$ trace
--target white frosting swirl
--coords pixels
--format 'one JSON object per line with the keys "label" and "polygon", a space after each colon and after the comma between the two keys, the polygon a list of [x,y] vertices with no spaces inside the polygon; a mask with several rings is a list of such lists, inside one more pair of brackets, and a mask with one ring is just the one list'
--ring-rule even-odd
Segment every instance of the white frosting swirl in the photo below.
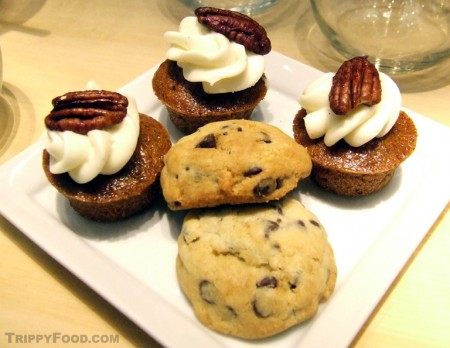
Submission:
{"label": "white frosting swirl", "polygon": [[47,129],[43,137],[44,146],[50,155],[49,169],[54,174],[68,173],[73,180],[80,184],[86,183],[90,181],[100,174],[107,175],[114,174],[124,167],[135,151],[139,134],[139,115],[134,98],[127,96],[128,100],[127,114],[121,123],[112,126],[103,130],[91,130],[85,135],[80,134],[70,131],[55,131]]}
{"label": "white frosting swirl", "polygon": [[351,146],[358,147],[368,142],[376,137],[382,137],[388,133],[395,123],[399,115],[401,104],[401,95],[396,83],[386,74],[379,72],[380,77],[382,92],[381,102],[372,106],[361,105],[346,115],[337,115],[330,109],[328,96],[331,89],[334,73],[327,73],[317,80],[308,86],[300,97],[300,104],[308,112],[304,119],[307,132],[310,138],[315,139],[324,136],[324,142],[327,146],[331,146],[343,139]]}
{"label": "white frosting swirl", "polygon": [[169,31],[164,34],[164,39],[171,45],[166,54],[168,59],[175,61],[183,70],[183,77],[190,82],[202,82],[204,91],[211,94],[233,92],[243,90],[253,86],[263,76],[265,65],[264,57],[247,50],[244,46],[230,40],[225,36],[210,30],[205,26],[199,23],[196,17],[186,17],[180,22],[179,31]]}

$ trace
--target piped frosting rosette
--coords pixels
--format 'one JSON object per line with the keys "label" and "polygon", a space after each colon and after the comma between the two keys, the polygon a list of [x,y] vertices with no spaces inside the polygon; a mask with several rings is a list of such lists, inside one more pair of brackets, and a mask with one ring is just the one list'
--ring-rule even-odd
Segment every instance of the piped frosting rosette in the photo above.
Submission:
{"label": "piped frosting rosette", "polygon": [[320,78],[309,85],[300,97],[300,104],[308,112],[304,119],[307,132],[310,138],[313,139],[324,137],[324,143],[328,146],[332,146],[342,139],[350,145],[354,147],[358,147],[377,137],[382,137],[388,133],[397,120],[401,106],[401,94],[396,84],[390,77],[383,73],[379,73],[380,77],[382,93],[381,101],[377,104],[371,106],[361,105],[356,108],[345,115],[337,115],[331,110],[329,100],[329,94],[332,86],[334,73],[326,73]]}
{"label": "piped frosting rosette", "polygon": [[[122,121],[104,129],[94,129],[82,134],[69,130],[60,131],[47,128],[42,138],[45,148],[50,155],[50,159],[49,166],[51,173],[56,174],[68,173],[73,180],[80,184],[87,183],[99,175],[111,175],[116,173],[122,169],[130,159],[136,148],[139,135],[139,115],[135,101],[133,97],[127,95],[128,103],[126,110],[126,114]],[[87,90],[96,89],[96,84],[88,84]]]}
{"label": "piped frosting rosette", "polygon": [[183,19],[180,24],[179,31],[168,31],[163,36],[170,46],[166,55],[168,59],[176,61],[178,66],[182,68],[184,78],[191,82],[201,82],[206,93],[214,94],[240,91],[253,86],[263,76],[265,65],[264,57],[249,50],[239,43],[230,40],[227,36],[209,29],[208,27],[199,23],[197,17],[191,16]]}

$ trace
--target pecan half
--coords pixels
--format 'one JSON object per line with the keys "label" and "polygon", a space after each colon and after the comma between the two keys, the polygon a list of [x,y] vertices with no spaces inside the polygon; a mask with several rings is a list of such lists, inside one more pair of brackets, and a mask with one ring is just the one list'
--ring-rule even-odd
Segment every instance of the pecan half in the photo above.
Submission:
{"label": "pecan half", "polygon": [[264,28],[251,18],[239,12],[209,7],[200,7],[195,10],[195,14],[197,17],[199,22],[214,31],[222,34],[226,36],[231,40],[241,44],[248,49],[258,54],[263,55],[268,54],[271,50],[271,43]]}
{"label": "pecan half", "polygon": [[381,98],[381,84],[378,71],[374,65],[365,57],[355,57],[343,63],[333,78],[332,87],[329,94],[329,99],[330,107],[336,115],[344,115],[362,104],[370,106],[374,105],[380,102]]}
{"label": "pecan half", "polygon": [[110,126],[120,123],[127,114],[128,99],[119,93],[101,90],[86,90],[88,91],[69,92],[52,100],[53,109],[45,119],[45,124],[48,129],[58,131],[71,131],[84,135],[88,132],[95,129],[104,129]]}

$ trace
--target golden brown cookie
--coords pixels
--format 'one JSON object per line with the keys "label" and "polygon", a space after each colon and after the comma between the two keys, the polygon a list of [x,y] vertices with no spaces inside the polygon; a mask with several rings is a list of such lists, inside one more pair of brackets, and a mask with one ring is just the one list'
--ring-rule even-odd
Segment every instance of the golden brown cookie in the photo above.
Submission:
{"label": "golden brown cookie", "polygon": [[165,199],[172,210],[177,210],[217,206],[223,204],[257,203],[280,199],[297,186],[299,180],[308,176],[311,169],[311,161],[305,148],[297,143],[289,136],[276,127],[261,122],[246,120],[231,120],[211,123],[202,127],[196,132],[180,139],[165,156],[165,166],[161,175],[161,185]]}
{"label": "golden brown cookie", "polygon": [[279,201],[262,204],[192,210],[185,218],[178,242],[177,275],[181,288],[191,303],[198,319],[206,326],[221,333],[251,339],[269,337],[310,318],[316,313],[319,303],[329,298],[334,289],[337,273],[333,252],[324,229],[317,218],[295,199],[286,198]]}

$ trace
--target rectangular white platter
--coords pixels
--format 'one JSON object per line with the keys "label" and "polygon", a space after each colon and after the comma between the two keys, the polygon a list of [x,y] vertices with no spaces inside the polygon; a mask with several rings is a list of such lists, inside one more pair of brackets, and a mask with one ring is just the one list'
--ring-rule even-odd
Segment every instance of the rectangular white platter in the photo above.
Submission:
{"label": "rectangular white platter", "polygon": [[[443,161],[450,147],[450,129],[412,111],[406,110],[414,120],[419,134],[417,147],[412,156],[403,163],[386,189],[369,197],[350,199],[339,198],[316,187],[309,179],[302,181],[293,195],[317,216],[326,229],[335,253],[338,270],[338,279],[334,293],[328,302],[321,305],[317,314],[313,319],[272,338],[258,341],[246,341],[216,334],[203,326],[197,321],[187,300],[180,291],[175,275],[176,241],[185,212],[170,212],[162,202],[154,205],[149,211],[123,222],[108,224],[95,223],[85,220],[72,211],[68,203],[47,181],[41,167],[42,144],[36,143],[0,167],[0,212],[26,235],[50,255],[121,311],[150,335],[168,347],[299,347],[346,347],[353,339],[412,253],[443,210],[450,197],[450,185],[446,174],[450,171],[450,161]],[[319,76],[321,72],[272,51],[266,58],[267,64],[266,73],[269,84],[269,93],[253,115],[253,119],[269,123],[292,135],[292,120],[299,109],[298,98],[305,86]],[[135,96],[140,111],[157,119],[168,128],[174,142],[182,135],[171,125],[164,108],[153,95],[151,84],[154,67],[119,90]]]}

